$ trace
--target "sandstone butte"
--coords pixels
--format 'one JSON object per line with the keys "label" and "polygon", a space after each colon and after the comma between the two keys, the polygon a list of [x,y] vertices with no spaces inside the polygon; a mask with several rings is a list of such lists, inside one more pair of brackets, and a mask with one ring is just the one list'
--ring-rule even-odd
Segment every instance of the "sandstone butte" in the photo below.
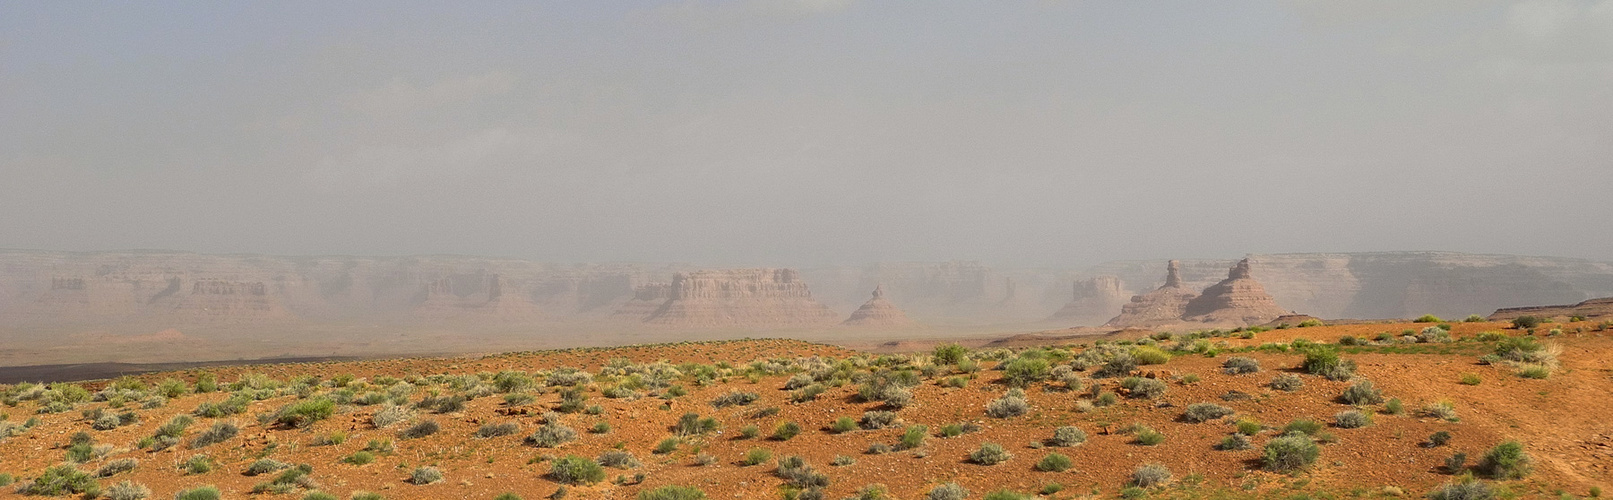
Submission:
{"label": "sandstone butte", "polygon": [[871,298],[850,315],[842,324],[846,326],[879,327],[899,327],[910,326],[914,323],[905,313],[889,300],[885,298],[885,293],[882,285],[876,285]]}
{"label": "sandstone butte", "polygon": [[813,299],[807,286],[794,269],[755,268],[748,269],[706,270],[675,274],[669,288],[669,298],[644,321],[649,324],[677,327],[732,327],[823,326],[835,324],[839,318],[832,310]]}
{"label": "sandstone butte", "polygon": [[498,274],[477,272],[473,274],[451,275],[422,285],[418,301],[411,312],[417,317],[430,320],[459,320],[509,322],[522,322],[534,320],[542,316],[536,305],[520,293],[508,293]]}
{"label": "sandstone butte", "polygon": [[1207,288],[1187,304],[1183,320],[1222,326],[1245,326],[1263,324],[1290,313],[1277,304],[1272,296],[1265,291],[1261,284],[1251,277],[1249,259],[1242,259],[1231,268],[1226,279]]}
{"label": "sandstone butte", "polygon": [[1182,318],[1186,313],[1188,303],[1198,295],[1184,287],[1180,275],[1180,262],[1172,259],[1168,265],[1165,284],[1153,291],[1132,297],[1130,302],[1122,307],[1120,314],[1107,322],[1104,326],[1118,328],[1160,326],[1182,322]]}

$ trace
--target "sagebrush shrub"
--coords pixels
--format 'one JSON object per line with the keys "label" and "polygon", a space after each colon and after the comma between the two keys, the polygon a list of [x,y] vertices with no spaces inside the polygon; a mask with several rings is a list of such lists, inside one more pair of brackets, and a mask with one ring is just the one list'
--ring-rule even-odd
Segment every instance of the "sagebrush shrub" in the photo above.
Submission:
{"label": "sagebrush shrub", "polygon": [[621,469],[630,469],[639,467],[642,463],[629,452],[621,450],[607,450],[600,455],[596,460],[600,465]]}
{"label": "sagebrush shrub", "polygon": [[1289,373],[1283,373],[1274,377],[1270,383],[1270,387],[1287,392],[1292,392],[1300,390],[1304,385],[1303,381],[1299,376]]}
{"label": "sagebrush shrub", "polygon": [[1023,415],[1028,412],[1029,404],[1027,400],[1022,397],[1018,397],[1011,395],[1007,395],[995,400],[988,404],[986,412],[987,415],[994,418],[1008,418]]}
{"label": "sagebrush shrub", "polygon": [[874,430],[885,428],[893,425],[898,417],[894,412],[886,411],[867,411],[863,415],[860,421],[860,426],[865,429]]}
{"label": "sagebrush shrub", "polygon": [[1223,372],[1231,375],[1255,373],[1260,371],[1260,366],[1258,360],[1248,357],[1232,357],[1223,362]]}
{"label": "sagebrush shrub", "polygon": [[969,458],[975,463],[983,465],[994,465],[1008,460],[1013,456],[1000,445],[995,443],[987,442],[982,444],[979,448],[970,453]]}
{"label": "sagebrush shrub", "polygon": [[113,485],[106,489],[102,494],[109,500],[144,500],[150,497],[151,493],[150,489],[142,484],[126,480]]}
{"label": "sagebrush shrub", "polygon": [[1121,387],[1127,390],[1127,397],[1135,399],[1150,399],[1157,398],[1163,395],[1167,389],[1167,385],[1161,380],[1137,377],[1129,377],[1121,381]]}
{"label": "sagebrush shrub", "polygon": [[1070,447],[1079,445],[1085,442],[1089,436],[1080,428],[1073,426],[1064,426],[1056,429],[1050,442],[1053,446],[1066,447]]}
{"label": "sagebrush shrub", "polygon": [[516,422],[505,422],[501,423],[488,423],[481,426],[475,434],[475,437],[483,439],[513,435],[519,432],[520,428]]}
{"label": "sagebrush shrub", "polygon": [[926,500],[965,500],[970,494],[969,490],[956,483],[949,482],[938,485],[932,488],[926,495]]}
{"label": "sagebrush shrub", "polygon": [[124,458],[110,461],[104,464],[96,471],[95,476],[101,478],[109,477],[117,474],[133,470],[139,465],[139,460],[132,458]]}
{"label": "sagebrush shrub", "polygon": [[1148,488],[1168,483],[1172,476],[1172,472],[1162,464],[1154,463],[1141,465],[1135,469],[1132,476],[1132,483],[1136,486],[1142,488]]}
{"label": "sagebrush shrub", "polygon": [[534,433],[526,438],[527,442],[541,448],[552,448],[576,439],[578,433],[573,429],[557,422],[548,422],[539,427]]}
{"label": "sagebrush shrub", "polygon": [[1379,390],[1377,390],[1369,380],[1361,379],[1354,383],[1341,394],[1341,399],[1346,402],[1353,405],[1366,405],[1382,403],[1384,400]]}
{"label": "sagebrush shrub", "polygon": [[410,479],[411,484],[422,485],[431,484],[442,481],[443,477],[441,470],[435,467],[426,466],[422,466],[414,469],[411,474]]}
{"label": "sagebrush shrub", "polygon": [[1447,483],[1427,494],[1428,500],[1491,500],[1496,497],[1495,493],[1489,485],[1480,481],[1468,479],[1459,482]]}
{"label": "sagebrush shrub", "polygon": [[1309,436],[1295,433],[1286,435],[1271,439],[1265,446],[1263,460],[1266,469],[1278,472],[1286,472],[1307,467],[1315,461],[1319,455],[1320,449]]}
{"label": "sagebrush shrub", "polygon": [[398,433],[399,439],[416,439],[426,437],[439,432],[441,428],[439,424],[433,420],[426,420],[418,423],[403,430]]}
{"label": "sagebrush shrub", "polygon": [[742,459],[741,463],[748,466],[752,466],[762,464],[772,459],[772,452],[766,449],[760,448],[752,448],[746,452]]}
{"label": "sagebrush shrub", "polygon": [[190,444],[190,448],[200,448],[225,441],[238,435],[239,431],[239,427],[233,422],[215,422],[208,430],[201,433]]}
{"label": "sagebrush shrub", "polygon": [[1234,433],[1224,438],[1215,448],[1225,451],[1232,451],[1249,449],[1253,445],[1246,435],[1241,433]]}
{"label": "sagebrush shrub", "polygon": [[1348,410],[1335,414],[1335,424],[1341,428],[1351,429],[1365,427],[1372,423],[1372,418],[1369,414],[1356,410]]}
{"label": "sagebrush shrub", "polygon": [[1196,423],[1200,423],[1232,415],[1236,412],[1231,408],[1211,403],[1196,403],[1188,406],[1183,415],[1183,419],[1189,422]]}

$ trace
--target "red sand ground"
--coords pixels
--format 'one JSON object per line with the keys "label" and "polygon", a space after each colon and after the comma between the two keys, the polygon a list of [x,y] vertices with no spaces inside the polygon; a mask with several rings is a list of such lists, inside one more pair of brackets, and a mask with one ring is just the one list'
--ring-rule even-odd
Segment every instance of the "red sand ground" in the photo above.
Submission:
{"label": "red sand ground", "polygon": [[[1488,344],[1445,344],[1451,354],[1345,354],[1360,364],[1358,374],[1407,406],[1406,416],[1376,414],[1374,425],[1360,429],[1329,428],[1338,441],[1323,446],[1320,458],[1307,472],[1285,475],[1259,470],[1260,448],[1275,432],[1257,435],[1252,450],[1225,452],[1212,447],[1231,431],[1230,420],[1195,424],[1177,421],[1187,404],[1213,401],[1274,428],[1299,417],[1331,423],[1333,414],[1352,408],[1335,400],[1347,385],[1304,374],[1305,389],[1289,394],[1265,386],[1275,374],[1298,366],[1299,354],[1254,352],[1263,369],[1258,375],[1222,375],[1220,365],[1228,356],[1183,355],[1148,369],[1201,376],[1197,383],[1173,382],[1159,401],[1121,399],[1115,406],[1083,414],[1075,406],[1087,393],[1028,388],[1032,409],[1026,416],[997,420],[984,415],[985,405],[1002,394],[1001,371],[981,370],[965,388],[944,388],[931,378],[912,389],[917,403],[898,412],[903,422],[928,424],[932,435],[920,449],[877,455],[863,454],[872,442],[897,443],[902,428],[832,434],[826,428],[841,415],[856,418],[879,404],[857,401],[855,384],[830,389],[815,402],[792,404],[782,388],[789,375],[763,377],[754,384],[741,375],[703,388],[681,381],[690,392],[664,408],[660,398],[608,399],[592,388],[589,403],[604,406],[603,415],[567,414],[561,420],[579,432],[579,439],[555,449],[538,449],[521,441],[541,424],[538,414],[559,402],[554,390],[538,395],[530,415],[502,416],[500,396],[478,398],[457,414],[419,414],[443,424],[442,432],[421,440],[395,440],[397,429],[374,430],[369,421],[377,406],[349,407],[305,429],[264,428],[254,417],[296,400],[293,395],[257,402],[235,419],[242,427],[241,436],[197,451],[180,445],[157,453],[132,448],[175,414],[191,412],[200,402],[226,399],[225,393],[184,396],[159,409],[140,410],[140,424],[96,432],[77,410],[43,415],[41,426],[0,442],[0,470],[24,480],[61,461],[69,435],[83,430],[119,451],[79,467],[90,472],[103,461],[131,456],[142,462],[135,471],[100,480],[103,487],[127,479],[149,485],[155,498],[167,498],[180,488],[216,484],[228,498],[299,498],[303,495],[250,495],[251,488],[269,477],[246,477],[240,472],[274,442],[271,459],[312,465],[321,490],[345,497],[354,490],[376,491],[390,498],[489,498],[510,490],[528,499],[545,498],[558,488],[534,456],[576,454],[590,458],[619,445],[645,463],[632,472],[606,468],[609,477],[646,473],[643,484],[571,487],[569,498],[633,498],[639,491],[667,484],[700,487],[712,498],[780,498],[781,483],[770,464],[746,467],[737,463],[748,448],[768,448],[775,456],[800,455],[832,479],[826,498],[842,498],[871,483],[885,484],[896,499],[919,498],[935,484],[955,480],[979,496],[1002,487],[1032,494],[1052,482],[1065,486],[1054,498],[1116,497],[1137,465],[1157,461],[1175,472],[1176,484],[1153,497],[1389,496],[1387,486],[1416,497],[1453,478],[1438,469],[1452,452],[1467,452],[1470,465],[1498,441],[1520,440],[1535,460],[1535,472],[1524,480],[1500,483],[1523,496],[1587,495],[1592,487],[1613,488],[1613,374],[1613,338],[1576,323],[1552,341],[1563,345],[1562,368],[1545,380],[1522,379],[1504,367],[1477,364]],[[251,371],[282,379],[311,373],[325,379],[344,372],[363,377],[579,367],[594,372],[611,358],[744,364],[754,359],[821,355],[840,359],[858,352],[784,339],[507,354],[477,358],[406,359],[357,362],[228,367],[211,370],[224,382]],[[1369,324],[1268,331],[1251,340],[1223,339],[1234,347],[1302,338],[1331,342],[1344,335],[1368,336],[1428,326],[1419,324]],[[686,443],[666,456],[650,452],[685,411],[718,418],[722,431]],[[339,462],[377,437],[394,439],[398,450],[362,467]],[[739,428],[756,423],[766,436],[779,421],[799,421],[805,430],[792,440],[738,439]],[[1070,448],[1032,448],[1062,425],[1077,425],[1091,436],[1085,444]],[[988,467],[967,462],[967,454],[985,442],[1002,443],[1014,456],[1008,462]],[[1131,436],[1103,432],[1139,422],[1164,432],[1168,440],[1157,446],[1133,445]],[[1416,415],[1415,409],[1438,399],[1453,402],[1462,421],[1454,424]],[[732,389],[758,392],[763,398],[751,406],[714,409],[707,402]],[[514,436],[485,439],[471,437],[481,423],[516,421],[522,430]],[[1038,472],[1032,466],[1051,451],[1071,456],[1075,468],[1062,473]],[[197,452],[211,456],[217,465],[211,473],[186,476],[175,466]],[[439,466],[446,478],[440,483],[418,486],[405,482],[417,465]],[[983,431],[946,439],[933,435],[942,425],[966,421],[982,424]],[[1488,330],[1521,334],[1496,323],[1455,324],[1457,338]],[[1429,434],[1442,429],[1454,435],[1449,445],[1435,449],[1419,446]],[[314,438],[334,431],[347,431],[345,443],[313,447]],[[35,412],[35,402],[6,409],[15,423]],[[172,376],[193,380],[197,371],[140,376],[151,383]],[[750,414],[769,405],[782,409],[777,416],[754,420]],[[1220,397],[1232,389],[1253,395],[1250,400],[1224,402]],[[187,431],[185,443],[213,421],[200,417]],[[715,465],[695,465],[696,449],[719,458]],[[591,434],[586,430],[602,419],[612,426],[607,434]],[[850,466],[829,466],[837,454],[857,459]],[[1477,386],[1457,382],[1468,372],[1483,379]],[[1119,379],[1086,379],[1112,389]]]}

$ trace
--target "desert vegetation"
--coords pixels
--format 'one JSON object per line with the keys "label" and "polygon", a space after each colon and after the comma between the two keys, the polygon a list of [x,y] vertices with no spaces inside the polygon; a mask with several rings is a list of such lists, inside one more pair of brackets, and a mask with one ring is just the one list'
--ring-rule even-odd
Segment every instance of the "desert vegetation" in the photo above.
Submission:
{"label": "desert vegetation", "polygon": [[[506,354],[455,360],[420,359],[225,369],[73,384],[19,384],[0,388],[7,415],[0,419],[0,471],[17,478],[16,493],[131,498],[291,495],[301,498],[544,497],[614,491],[631,498],[1066,498],[1077,492],[1105,497],[1227,495],[1396,489],[1444,499],[1497,490],[1526,495],[1595,485],[1562,472],[1532,443],[1556,439],[1556,426],[1497,427],[1496,412],[1530,416],[1570,383],[1607,384],[1568,367],[1563,343],[1607,349],[1600,337],[1563,334],[1547,342],[1487,323],[1462,322],[1445,329],[1438,323],[1415,328],[1386,325],[1311,326],[1273,331],[1199,332],[1026,349],[970,349],[951,343],[917,354],[872,354],[791,341],[738,341]],[[1385,452],[1424,466],[1395,468],[1367,479],[1337,472],[1373,466]],[[1549,378],[1524,376],[1524,366],[1550,367]],[[1578,410],[1567,403],[1547,409],[1569,415]],[[1480,386],[1462,382],[1469,373],[1482,376]]]}

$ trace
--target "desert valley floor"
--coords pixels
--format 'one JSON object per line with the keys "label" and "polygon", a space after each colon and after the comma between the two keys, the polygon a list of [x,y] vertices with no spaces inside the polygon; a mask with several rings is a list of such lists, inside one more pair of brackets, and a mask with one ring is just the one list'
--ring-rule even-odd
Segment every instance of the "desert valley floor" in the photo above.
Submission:
{"label": "desert valley floor", "polygon": [[[0,497],[35,491],[127,493],[143,485],[155,499],[210,484],[226,498],[378,498],[493,498],[509,492],[523,498],[632,498],[668,485],[697,488],[710,498],[922,498],[942,484],[955,483],[979,499],[1003,489],[1030,498],[1352,498],[1420,497],[1444,485],[1478,480],[1502,497],[1594,497],[1613,485],[1613,331],[1598,323],[1543,324],[1530,331],[1492,322],[1359,324],[1177,334],[1093,336],[1040,347],[875,354],[792,340],[746,340],[510,353],[485,356],[219,367],[73,384],[5,386],[0,436],[0,471],[15,480]],[[1281,465],[1267,457],[1276,440],[1319,447],[1313,460]],[[1485,454],[1508,440],[1520,443],[1528,462],[1496,465]],[[1139,466],[1162,464],[1170,478],[1138,484]],[[1446,465],[1457,452],[1467,456],[1461,465]]]}

